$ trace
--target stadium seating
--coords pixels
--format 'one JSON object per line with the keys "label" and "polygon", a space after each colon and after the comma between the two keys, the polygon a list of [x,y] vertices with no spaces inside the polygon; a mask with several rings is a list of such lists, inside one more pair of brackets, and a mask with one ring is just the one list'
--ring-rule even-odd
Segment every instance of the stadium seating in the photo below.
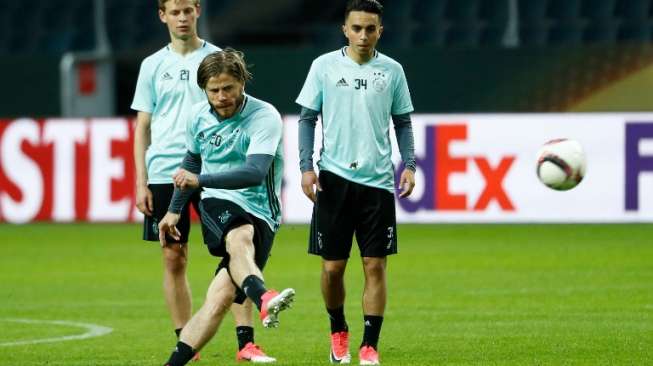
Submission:
{"label": "stadium seating", "polygon": [[[398,48],[417,47],[502,47],[509,22],[518,23],[518,46],[529,47],[624,42],[651,42],[653,19],[653,0],[403,0],[399,1],[383,1],[386,7],[384,18],[386,32],[383,38],[384,46]],[[345,0],[336,0],[326,3],[303,0],[285,0],[286,7],[297,11],[274,12],[268,7],[249,9],[247,14],[257,21],[257,28],[245,27],[239,22],[231,21],[239,8],[237,0],[212,0],[203,3],[211,34],[204,36],[217,43],[246,46],[269,45],[336,47],[344,43],[339,31]],[[64,2],[45,0],[29,1],[29,12],[24,2],[6,1],[0,16],[0,53],[31,54],[45,53],[58,54],[72,50],[89,50],[95,47],[93,0],[68,0]],[[106,0],[107,28],[110,44],[115,52],[130,52],[157,47],[167,39],[151,2],[127,0]],[[517,5],[517,19],[510,19],[510,7],[513,2]],[[268,17],[274,17],[275,21],[259,23]],[[23,31],[25,23],[31,25],[28,32]]]}

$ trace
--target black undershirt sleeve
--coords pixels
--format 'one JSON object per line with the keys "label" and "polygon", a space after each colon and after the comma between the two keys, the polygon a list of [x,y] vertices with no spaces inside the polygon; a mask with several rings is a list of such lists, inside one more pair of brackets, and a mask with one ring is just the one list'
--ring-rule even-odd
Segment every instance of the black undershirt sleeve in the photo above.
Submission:
{"label": "black undershirt sleeve", "polygon": [[397,141],[402,160],[406,168],[414,172],[416,169],[416,165],[414,151],[414,142],[411,119],[410,118],[410,114],[406,113],[401,115],[392,115],[393,122]]}
{"label": "black undershirt sleeve", "polygon": [[302,173],[307,171],[311,171],[314,169],[313,165],[314,139],[316,123],[319,112],[308,108],[302,107],[299,122],[299,129],[298,133],[299,143],[298,142],[299,147],[300,169]]}
{"label": "black undershirt sleeve", "polygon": [[[188,189],[182,190],[176,187],[175,186],[173,195],[169,206],[168,211],[174,213],[179,214],[188,200],[197,189]],[[181,168],[198,175],[201,171],[202,160],[200,155],[188,151],[181,165]]]}

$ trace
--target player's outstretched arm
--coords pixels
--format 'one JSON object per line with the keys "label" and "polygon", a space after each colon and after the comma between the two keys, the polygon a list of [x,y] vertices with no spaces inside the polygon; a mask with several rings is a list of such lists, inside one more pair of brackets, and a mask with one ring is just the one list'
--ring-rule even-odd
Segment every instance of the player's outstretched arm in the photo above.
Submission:
{"label": "player's outstretched arm", "polygon": [[203,174],[198,177],[198,185],[201,187],[221,189],[240,189],[260,185],[265,179],[274,160],[274,156],[265,154],[252,154],[247,156],[245,164],[242,166],[218,173],[210,174]]}

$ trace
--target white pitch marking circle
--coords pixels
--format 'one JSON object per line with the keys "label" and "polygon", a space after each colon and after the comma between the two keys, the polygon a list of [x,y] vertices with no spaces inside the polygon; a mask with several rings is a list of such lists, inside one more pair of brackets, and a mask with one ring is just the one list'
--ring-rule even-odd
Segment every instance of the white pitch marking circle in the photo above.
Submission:
{"label": "white pitch marking circle", "polygon": [[37,344],[58,342],[74,340],[79,340],[102,336],[111,333],[114,329],[94,324],[63,321],[56,321],[25,319],[0,319],[0,322],[8,322],[28,324],[44,324],[64,326],[77,327],[88,330],[85,333],[76,335],[38,339],[10,342],[0,343],[0,347]]}

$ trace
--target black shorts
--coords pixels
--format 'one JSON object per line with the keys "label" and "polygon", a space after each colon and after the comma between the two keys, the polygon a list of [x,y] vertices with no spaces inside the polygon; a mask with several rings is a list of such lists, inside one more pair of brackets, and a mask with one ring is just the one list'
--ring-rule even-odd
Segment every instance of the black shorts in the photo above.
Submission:
{"label": "black shorts", "polygon": [[[200,205],[200,209],[204,242],[212,255],[223,258],[216,270],[216,273],[223,268],[229,269],[229,255],[226,250],[225,238],[230,230],[246,224],[251,224],[254,228],[253,244],[255,249],[254,260],[258,268],[263,271],[269,257],[273,243],[275,234],[270,228],[266,222],[248,213],[238,205],[230,201],[214,198],[206,198],[201,200]],[[242,284],[235,284],[237,289],[235,302],[240,304],[244,301],[246,297],[239,287]]]}
{"label": "black shorts", "polygon": [[311,225],[309,244],[309,253],[322,256],[325,260],[340,260],[349,258],[354,232],[362,257],[383,257],[397,253],[397,237],[394,195],[386,190],[367,186],[352,182],[327,171],[322,170],[319,175],[319,180],[322,190],[317,192],[317,202],[314,207]]}
{"label": "black shorts", "polygon": [[[145,215],[143,226],[143,240],[150,241],[159,241],[159,234],[158,225],[160,220],[166,215],[174,190],[174,186],[171,182],[170,184],[149,184],[148,187],[151,191],[153,196],[153,215],[149,216]],[[168,243],[187,243],[190,230],[190,206],[192,205],[197,213],[199,213],[200,192],[198,189],[191,197],[182,211],[177,227],[181,234],[180,240],[176,240],[169,236],[165,236]]]}

